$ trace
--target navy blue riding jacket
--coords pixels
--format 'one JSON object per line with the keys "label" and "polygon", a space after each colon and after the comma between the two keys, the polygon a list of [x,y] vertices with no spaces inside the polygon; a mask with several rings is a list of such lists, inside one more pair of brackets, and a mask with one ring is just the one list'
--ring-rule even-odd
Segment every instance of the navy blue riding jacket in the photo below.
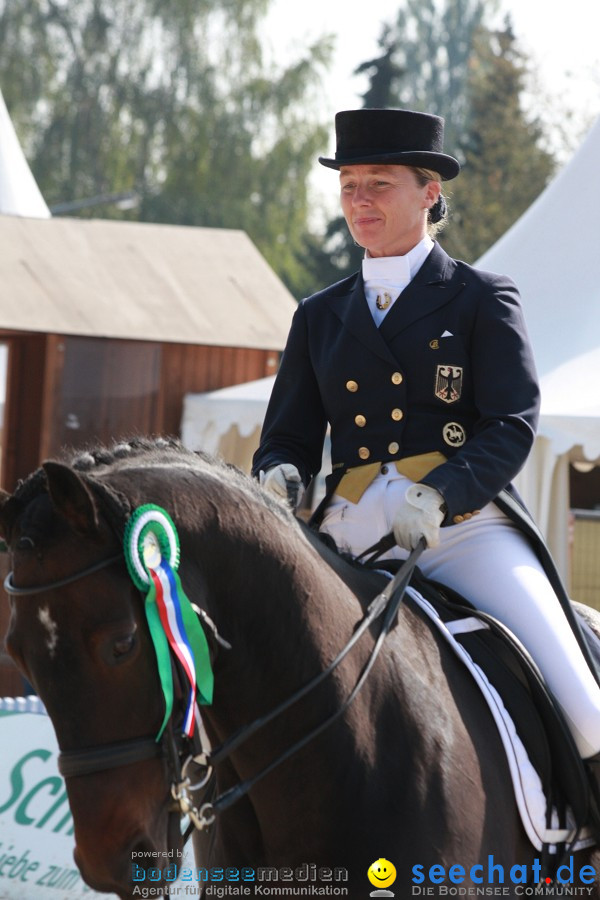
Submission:
{"label": "navy blue riding jacket", "polygon": [[365,300],[362,273],[353,275],[301,301],[295,314],[265,419],[260,446],[254,457],[253,474],[285,462],[296,465],[306,485],[320,469],[326,425],[331,423],[332,473],[327,480],[328,497],[348,468],[438,451],[447,458],[421,480],[441,492],[448,508],[443,525],[451,525],[455,518],[483,507],[505,489],[524,464],[533,443],[539,410],[538,382],[517,289],[508,277],[487,273],[450,258],[437,243],[419,271],[393,305],[378,329]]}

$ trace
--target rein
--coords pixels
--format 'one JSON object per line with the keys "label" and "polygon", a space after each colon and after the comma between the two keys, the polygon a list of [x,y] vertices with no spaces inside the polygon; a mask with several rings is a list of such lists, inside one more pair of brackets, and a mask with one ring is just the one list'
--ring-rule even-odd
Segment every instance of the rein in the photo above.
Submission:
{"label": "rein", "polygon": [[[213,823],[217,814],[225,810],[250,791],[255,784],[321,734],[348,709],[367,679],[395,619],[397,612],[418,560],[426,545],[423,537],[396,575],[370,603],[364,616],[352,636],[328,667],[268,713],[238,730],[211,753],[202,752],[188,757],[182,767],[173,735],[167,743],[167,753],[175,779],[170,792],[183,814],[188,816],[196,829],[203,830]],[[259,730],[288,710],[317,687],[331,675],[368,629],[385,612],[380,631],[368,657],[351,691],[338,709],[259,772],[227,790],[213,801],[203,804],[198,811],[191,800],[190,791],[206,785],[211,776],[213,767],[222,762]],[[57,767],[64,778],[82,776],[164,756],[163,741],[148,736],[71,751],[60,751]],[[63,578],[37,586],[19,587],[13,584],[13,573],[9,572],[4,581],[4,587],[8,594],[19,597],[46,592],[75,582],[123,560],[123,554],[119,553]],[[191,784],[186,771],[191,763],[206,770],[199,784]],[[374,558],[390,546],[391,536],[386,536],[376,545]]]}
{"label": "rein", "polygon": [[256,732],[288,709],[313,690],[333,672],[370,626],[385,612],[380,632],[365,664],[352,690],[340,707],[305,736],[258,773],[226,791],[211,803],[205,804],[200,811],[200,823],[196,827],[206,827],[213,823],[216,814],[225,810],[242,797],[260,780],[318,736],[345,712],[362,688],[392,626],[397,612],[418,560],[426,545],[422,537],[417,546],[410,554],[399,571],[384,589],[369,604],[367,612],[352,637],[328,667],[269,713],[244,727],[225,741],[218,749],[208,756],[208,766],[217,765]]}

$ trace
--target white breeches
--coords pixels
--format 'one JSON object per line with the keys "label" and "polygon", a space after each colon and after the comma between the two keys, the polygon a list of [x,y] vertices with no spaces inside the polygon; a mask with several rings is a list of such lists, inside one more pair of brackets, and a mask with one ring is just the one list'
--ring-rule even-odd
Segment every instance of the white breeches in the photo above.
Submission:
{"label": "white breeches", "polygon": [[[560,604],[528,540],[502,511],[491,503],[476,516],[462,523],[440,529],[440,546],[423,551],[418,564],[425,575],[453,589],[480,609],[492,615],[506,625],[530,652],[563,710],[581,755],[585,758],[600,752],[600,689],[587,664]],[[321,530],[331,535],[339,549],[358,555],[392,530],[393,519],[405,491],[412,482],[390,466],[388,471],[380,472],[356,505],[334,494],[323,519]],[[385,555],[402,559],[407,557],[407,551],[396,548]]]}

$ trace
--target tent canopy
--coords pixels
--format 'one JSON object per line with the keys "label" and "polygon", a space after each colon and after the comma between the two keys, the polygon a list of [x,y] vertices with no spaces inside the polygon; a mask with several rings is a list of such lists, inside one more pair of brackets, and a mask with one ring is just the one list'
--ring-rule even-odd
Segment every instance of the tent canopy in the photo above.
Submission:
{"label": "tent canopy", "polygon": [[600,284],[595,271],[596,248],[600,240],[597,211],[600,207],[600,180],[593,177],[600,154],[600,117],[574,156],[527,211],[477,262],[478,267],[510,275],[519,287],[541,382],[542,404],[539,434],[551,441],[556,453],[564,453],[576,443],[583,446],[586,457],[594,460],[600,456],[600,399],[593,375],[600,360]]}
{"label": "tent canopy", "polygon": [[574,156],[523,215],[478,261],[478,267],[507,274],[514,278],[520,290],[539,372],[542,377],[564,363],[598,348],[600,329],[600,282],[596,273],[596,259],[599,239],[598,210],[600,206],[600,180],[596,176],[600,154],[600,117]]}
{"label": "tent canopy", "polygon": [[185,396],[181,429],[182,441],[187,447],[223,457],[249,473],[251,466],[252,456],[258,444],[263,421],[275,378],[272,376],[214,391]]}
{"label": "tent canopy", "polygon": [[0,90],[0,214],[41,218],[50,218],[50,213],[29,167],[16,134],[2,95]]}
{"label": "tent canopy", "polygon": [[[189,448],[220,456],[249,473],[251,469],[253,455],[259,444],[261,429],[276,376],[270,376],[261,379],[213,391],[185,396],[181,430],[182,442]],[[315,509],[325,493],[325,478],[331,469],[330,442],[327,434],[324,445],[321,471],[314,480],[310,493],[310,505]]]}
{"label": "tent canopy", "polygon": [[600,395],[595,388],[595,373],[600,365],[600,346],[559,365],[542,378],[543,411],[540,432],[551,440],[556,454],[568,453],[575,445],[581,448],[580,455],[589,460],[596,460],[600,455]]}
{"label": "tent canopy", "polygon": [[600,205],[600,180],[595,175],[600,154],[600,117],[574,156],[527,211],[477,262],[478,267],[511,275],[519,288],[540,377],[542,396],[541,418],[535,447],[527,464],[516,483],[544,532],[563,576],[568,572],[569,461],[580,459],[598,461],[600,457],[600,399],[595,382],[595,373],[600,362],[600,287],[595,264],[600,235],[598,212]]}

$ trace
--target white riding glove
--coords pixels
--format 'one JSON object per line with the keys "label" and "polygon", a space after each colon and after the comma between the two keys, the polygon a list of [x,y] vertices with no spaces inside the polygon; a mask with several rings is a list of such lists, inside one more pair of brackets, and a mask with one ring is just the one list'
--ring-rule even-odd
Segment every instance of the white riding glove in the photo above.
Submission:
{"label": "white riding glove", "polygon": [[444,500],[441,494],[435,489],[420,483],[414,483],[406,491],[403,503],[396,514],[393,524],[393,531],[397,544],[404,549],[411,550],[417,546],[420,538],[424,537],[428,547],[436,547],[439,543],[439,529],[445,514],[442,510]]}
{"label": "white riding glove", "polygon": [[304,488],[298,468],[292,464],[280,464],[264,472],[260,471],[260,483],[267,490],[281,498],[288,500],[289,496],[288,487],[288,482],[294,489],[297,485],[296,504],[294,505],[298,506],[304,493]]}

